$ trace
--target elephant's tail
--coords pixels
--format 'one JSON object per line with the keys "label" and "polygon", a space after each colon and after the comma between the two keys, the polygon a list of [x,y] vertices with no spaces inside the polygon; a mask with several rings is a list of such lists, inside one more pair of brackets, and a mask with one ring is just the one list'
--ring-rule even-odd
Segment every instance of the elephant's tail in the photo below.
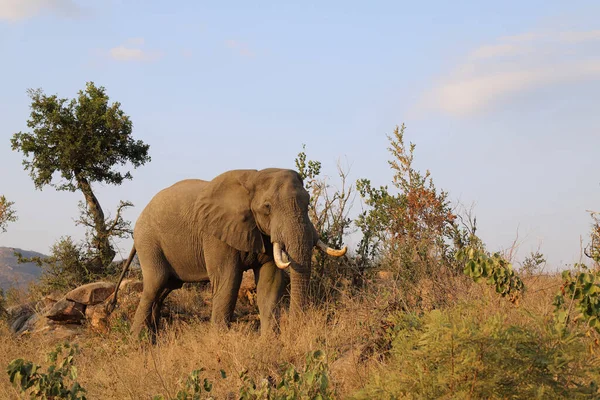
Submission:
{"label": "elephant's tail", "polygon": [[126,261],[124,264],[122,272],[116,285],[112,300],[107,304],[105,309],[107,314],[111,314],[114,310],[116,306],[117,302],[117,296],[119,288],[123,279],[127,272],[134,257],[136,253],[136,249],[134,244]]}

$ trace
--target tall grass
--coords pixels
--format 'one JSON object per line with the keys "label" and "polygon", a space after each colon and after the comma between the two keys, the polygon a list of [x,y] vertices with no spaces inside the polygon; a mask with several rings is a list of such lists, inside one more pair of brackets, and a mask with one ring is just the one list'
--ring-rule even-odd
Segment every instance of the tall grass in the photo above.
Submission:
{"label": "tall grass", "polygon": [[[484,286],[462,282],[454,302],[441,310],[407,312],[389,284],[378,284],[378,290],[349,295],[334,304],[324,304],[308,309],[299,321],[289,321],[286,314],[281,317],[279,335],[261,337],[251,317],[234,323],[229,330],[217,330],[204,319],[188,317],[210,307],[203,302],[207,293],[192,287],[183,289],[169,300],[171,310],[180,310],[163,328],[155,346],[134,341],[113,320],[113,330],[103,335],[87,331],[73,340],[82,349],[75,362],[79,373],[79,383],[87,390],[89,399],[131,399],[150,398],[159,393],[173,398],[193,369],[206,368],[202,375],[214,383],[211,395],[218,399],[235,397],[243,383],[239,376],[244,370],[253,381],[277,382],[281,377],[288,363],[302,369],[307,353],[320,349],[326,354],[330,372],[330,385],[338,398],[563,398],[579,395],[583,398],[594,398],[576,385],[588,385],[600,373],[598,357],[593,353],[593,341],[575,330],[569,337],[553,331],[552,297],[560,285],[558,277],[532,277],[527,279],[529,290],[518,307],[501,298]],[[47,353],[54,348],[57,340],[42,334],[14,337],[3,324],[0,328],[0,364],[7,365],[13,358],[25,358],[43,365]],[[15,398],[17,394],[5,375],[0,378],[0,398]],[[246,304],[246,314],[256,316],[256,310]],[[227,378],[221,378],[221,369],[227,373]]]}

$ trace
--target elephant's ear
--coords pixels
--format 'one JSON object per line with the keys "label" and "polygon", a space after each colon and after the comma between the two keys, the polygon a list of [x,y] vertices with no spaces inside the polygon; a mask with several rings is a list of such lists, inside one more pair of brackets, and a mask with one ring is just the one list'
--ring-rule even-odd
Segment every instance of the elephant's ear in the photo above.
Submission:
{"label": "elephant's ear", "polygon": [[257,225],[250,207],[253,188],[249,184],[257,170],[234,170],[221,174],[207,184],[206,189],[199,194],[196,207],[197,217],[201,230],[214,236],[220,240],[241,251],[263,253],[265,250],[262,235]]}

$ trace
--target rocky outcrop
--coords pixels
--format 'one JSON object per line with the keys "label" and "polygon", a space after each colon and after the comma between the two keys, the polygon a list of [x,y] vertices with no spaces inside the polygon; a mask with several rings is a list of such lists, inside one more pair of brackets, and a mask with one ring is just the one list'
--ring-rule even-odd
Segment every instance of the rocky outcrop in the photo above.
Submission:
{"label": "rocky outcrop", "polygon": [[115,284],[108,282],[95,282],[86,284],[70,291],[64,296],[67,300],[88,306],[89,305],[95,305],[103,302],[115,291]]}
{"label": "rocky outcrop", "polygon": [[15,333],[20,333],[24,331],[24,328],[27,324],[28,320],[35,314],[35,302],[26,304],[10,307],[6,310],[7,318],[9,325],[11,331]]}
{"label": "rocky outcrop", "polygon": [[86,307],[85,314],[86,319],[89,324],[91,329],[96,332],[103,333],[107,333],[109,330],[109,316],[106,310],[105,304],[99,304],[95,305]]}
{"label": "rocky outcrop", "polygon": [[138,293],[142,292],[143,288],[143,283],[141,280],[131,279],[124,279],[121,283],[119,287],[119,292],[122,293],[126,294],[133,293]]}
{"label": "rocky outcrop", "polygon": [[80,323],[85,316],[85,305],[80,303],[69,300],[65,298],[57,302],[49,309],[45,315],[45,317],[51,320],[59,322],[68,323]]}
{"label": "rocky outcrop", "polygon": [[[9,308],[6,311],[11,331],[16,334],[23,334],[29,332],[50,333],[57,338],[67,338],[79,333],[83,324],[87,321],[93,330],[104,333],[108,331],[108,316],[104,308],[106,302],[114,292],[115,284],[108,282],[95,282],[78,287],[63,295],[52,293],[36,303],[30,303]],[[141,282],[131,280],[126,285],[126,292],[136,292],[141,288]]]}

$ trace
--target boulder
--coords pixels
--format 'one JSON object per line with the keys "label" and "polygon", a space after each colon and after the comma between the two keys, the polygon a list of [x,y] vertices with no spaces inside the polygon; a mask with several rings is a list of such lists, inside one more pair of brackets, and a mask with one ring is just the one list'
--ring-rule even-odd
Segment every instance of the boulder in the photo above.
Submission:
{"label": "boulder", "polygon": [[20,334],[22,334],[28,332],[33,332],[35,329],[40,319],[40,317],[38,313],[34,313],[24,322],[18,330],[13,333]]}
{"label": "boulder", "polygon": [[119,291],[122,292],[128,293],[135,292],[142,292],[143,288],[143,283],[141,280],[133,279],[126,279],[121,282],[121,283],[119,287]]}
{"label": "boulder", "polygon": [[56,340],[71,340],[75,336],[82,332],[81,326],[74,324],[67,324],[61,325],[51,326],[47,333],[50,336]]}
{"label": "boulder", "polygon": [[60,300],[63,296],[60,292],[53,292],[43,297],[42,301],[45,307],[50,307]]}
{"label": "boulder", "polygon": [[27,304],[19,305],[10,307],[6,310],[8,318],[8,321],[11,332],[15,333],[20,332],[23,326],[32,315],[35,314],[35,303],[29,303]]}
{"label": "boulder", "polygon": [[64,323],[79,323],[85,316],[85,305],[80,303],[65,299],[62,299],[54,304],[51,309],[47,312],[45,316],[50,320],[59,322]]}
{"label": "boulder", "polygon": [[68,300],[85,305],[95,305],[103,302],[114,292],[115,286],[113,283],[107,282],[94,282],[79,287],[66,294],[65,298]]}
{"label": "boulder", "polygon": [[107,333],[109,330],[108,315],[105,309],[104,304],[95,305],[86,307],[85,314],[87,320],[92,330],[98,332],[103,333]]}

